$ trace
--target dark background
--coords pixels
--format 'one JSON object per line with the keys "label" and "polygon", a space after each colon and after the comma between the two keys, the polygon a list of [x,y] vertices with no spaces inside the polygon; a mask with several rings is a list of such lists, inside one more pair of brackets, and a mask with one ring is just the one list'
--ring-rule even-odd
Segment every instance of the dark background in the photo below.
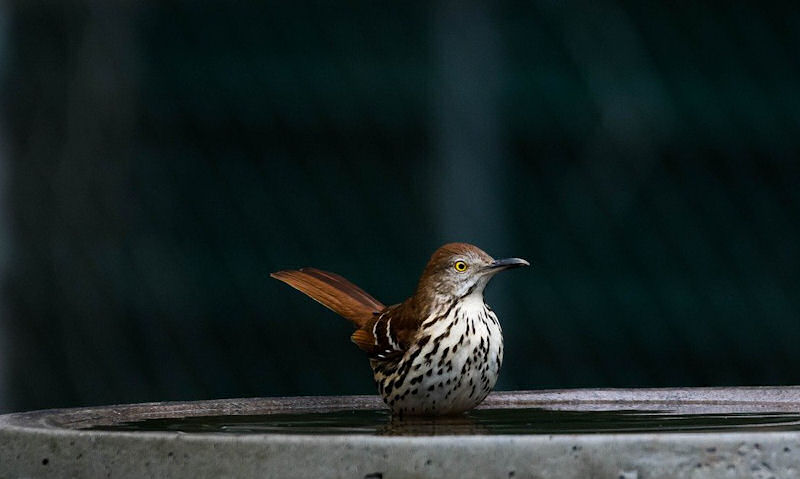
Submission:
{"label": "dark background", "polygon": [[8,2],[0,11],[0,71],[2,82],[0,238],[0,411],[124,402],[252,396],[374,393],[367,361],[349,340],[350,325],[267,274],[273,270],[310,265],[342,273],[388,304],[408,297],[430,253],[447,240],[472,241],[496,257],[522,256],[535,268],[499,276],[487,289],[487,299],[503,322],[507,347],[499,389],[540,388],[800,384],[800,3],[605,2],[359,4],[347,8],[317,4],[242,2]]}

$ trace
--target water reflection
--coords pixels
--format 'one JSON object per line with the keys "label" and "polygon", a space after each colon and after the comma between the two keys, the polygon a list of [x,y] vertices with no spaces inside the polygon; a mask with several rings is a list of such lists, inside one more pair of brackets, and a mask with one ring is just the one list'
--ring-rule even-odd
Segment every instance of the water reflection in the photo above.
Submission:
{"label": "water reflection", "polygon": [[386,423],[375,432],[379,435],[398,436],[425,436],[448,435],[481,435],[492,434],[491,428],[482,423],[473,416],[463,414],[456,416],[427,418],[415,417],[400,418],[391,416]]}

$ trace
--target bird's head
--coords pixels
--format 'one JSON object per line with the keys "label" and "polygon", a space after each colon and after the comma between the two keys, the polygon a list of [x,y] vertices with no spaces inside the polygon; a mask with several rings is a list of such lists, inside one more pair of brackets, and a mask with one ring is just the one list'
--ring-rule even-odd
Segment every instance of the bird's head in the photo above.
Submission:
{"label": "bird's head", "polygon": [[417,294],[429,297],[435,296],[455,299],[465,297],[473,294],[482,295],[484,289],[489,280],[498,272],[522,266],[529,266],[529,262],[520,258],[494,259],[478,247],[465,243],[448,243],[436,250],[431,257],[422,275],[417,288]]}

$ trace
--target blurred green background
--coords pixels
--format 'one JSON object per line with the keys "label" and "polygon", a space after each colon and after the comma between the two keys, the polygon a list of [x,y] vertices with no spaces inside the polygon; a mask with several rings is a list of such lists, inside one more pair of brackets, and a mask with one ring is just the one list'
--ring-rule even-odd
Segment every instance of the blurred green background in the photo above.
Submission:
{"label": "blurred green background", "polygon": [[126,402],[254,396],[374,393],[368,362],[348,338],[352,328],[342,319],[267,275],[274,270],[310,265],[341,273],[389,305],[407,298],[430,254],[444,241],[471,241],[495,256],[529,258],[535,268],[501,275],[487,289],[487,300],[498,313],[506,334],[506,358],[498,389],[800,384],[800,5],[796,2],[600,2],[355,3],[348,6],[284,2],[6,2],[0,9],[0,67],[3,117],[0,126],[0,273],[0,411]]}

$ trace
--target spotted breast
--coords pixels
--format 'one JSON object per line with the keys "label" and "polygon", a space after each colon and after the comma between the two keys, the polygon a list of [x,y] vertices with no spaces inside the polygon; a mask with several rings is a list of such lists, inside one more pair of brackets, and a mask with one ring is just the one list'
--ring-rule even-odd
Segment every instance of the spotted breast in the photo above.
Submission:
{"label": "spotted breast", "polygon": [[470,297],[453,303],[444,314],[434,315],[422,323],[421,335],[406,352],[395,361],[378,358],[371,360],[375,381],[386,404],[397,414],[424,415],[443,415],[459,413],[473,408],[485,398],[495,385],[503,359],[503,345],[502,330],[495,314],[483,301],[482,295],[474,294]]}

